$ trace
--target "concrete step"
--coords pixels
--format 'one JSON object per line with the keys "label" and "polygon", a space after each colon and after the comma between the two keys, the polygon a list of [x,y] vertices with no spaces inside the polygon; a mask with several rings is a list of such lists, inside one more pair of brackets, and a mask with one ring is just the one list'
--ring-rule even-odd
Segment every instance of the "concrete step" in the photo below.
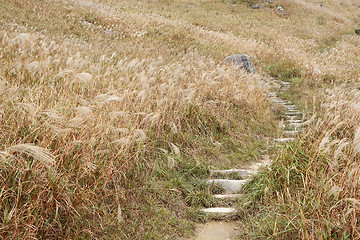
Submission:
{"label": "concrete step", "polygon": [[285,131],[284,130],[283,135],[288,136],[293,136],[299,133],[300,132],[295,130],[293,131]]}
{"label": "concrete step", "polygon": [[213,207],[211,208],[206,208],[199,210],[202,212],[206,215],[208,219],[231,219],[236,217],[237,212],[235,208],[217,207]]}
{"label": "concrete step", "polygon": [[213,175],[218,175],[227,176],[231,175],[234,176],[238,176],[244,179],[250,178],[252,174],[251,172],[245,169],[229,169],[225,170],[210,170],[210,174]]}
{"label": "concrete step", "polygon": [[289,119],[300,119],[300,116],[298,115],[287,115],[286,118]]}
{"label": "concrete step", "polygon": [[238,180],[220,179],[210,179],[212,180],[207,180],[207,184],[212,185],[214,185],[221,188],[226,192],[224,193],[237,193],[241,191],[243,187],[243,185],[249,180]]}
{"label": "concrete step", "polygon": [[243,197],[243,194],[216,194],[218,195],[214,195],[212,196],[216,199],[223,200],[231,200],[233,201],[239,199]]}
{"label": "concrete step", "polygon": [[301,115],[302,115],[302,112],[298,111],[294,112],[287,112],[289,111],[285,112],[285,115],[289,116],[293,116],[298,115],[296,116]]}
{"label": "concrete step", "polygon": [[298,130],[298,128],[302,128],[303,126],[303,124],[301,123],[289,123],[288,127],[293,128],[296,130]]}
{"label": "concrete step", "polygon": [[284,85],[291,85],[291,83],[283,81],[281,81],[280,79],[279,84]]}
{"label": "concrete step", "polygon": [[281,138],[277,139],[274,139],[275,142],[280,143],[285,143],[290,142],[294,140],[294,138]]}
{"label": "concrete step", "polygon": [[288,109],[287,112],[302,112],[300,110],[296,109]]}
{"label": "concrete step", "polygon": [[303,121],[299,119],[289,119],[285,121],[288,123],[300,123]]}
{"label": "concrete step", "polygon": [[295,105],[286,105],[285,107],[289,109],[295,109],[298,107]]}

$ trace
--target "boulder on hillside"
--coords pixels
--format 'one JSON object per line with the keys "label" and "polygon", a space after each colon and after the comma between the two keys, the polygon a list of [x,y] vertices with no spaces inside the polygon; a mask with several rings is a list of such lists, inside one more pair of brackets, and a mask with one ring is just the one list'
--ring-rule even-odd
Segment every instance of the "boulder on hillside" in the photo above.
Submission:
{"label": "boulder on hillside", "polygon": [[283,16],[287,15],[287,14],[282,6],[281,5],[276,8],[276,12],[278,15],[282,15]]}
{"label": "boulder on hillside", "polygon": [[225,62],[228,63],[230,63],[238,66],[241,68],[245,69],[247,72],[252,73],[256,73],[256,71],[251,60],[249,59],[248,55],[234,54],[236,55],[232,55],[225,58]]}

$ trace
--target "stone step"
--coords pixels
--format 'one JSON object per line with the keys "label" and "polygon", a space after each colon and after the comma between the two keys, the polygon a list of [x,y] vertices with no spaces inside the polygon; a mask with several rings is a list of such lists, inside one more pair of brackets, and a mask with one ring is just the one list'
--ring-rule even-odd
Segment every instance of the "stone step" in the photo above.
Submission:
{"label": "stone step", "polygon": [[298,108],[294,105],[285,105],[284,107],[288,109],[296,109]]}
{"label": "stone step", "polygon": [[298,111],[294,112],[287,112],[289,111],[285,112],[285,115],[289,116],[302,115],[302,112]]}
{"label": "stone step", "polygon": [[279,105],[284,104],[286,103],[282,100],[270,99],[270,101],[274,102],[272,103],[281,104]]}
{"label": "stone step", "polygon": [[240,176],[242,178],[250,178],[252,174],[251,172],[245,169],[228,169],[226,170],[210,170],[210,174],[213,175],[233,175]]}
{"label": "stone step", "polygon": [[286,143],[294,140],[294,138],[280,138],[278,139],[274,139],[275,142],[280,143]]}
{"label": "stone step", "polygon": [[212,180],[207,180],[207,182],[206,183],[210,185],[214,185],[221,188],[226,192],[224,193],[237,193],[241,191],[243,187],[243,185],[249,180],[238,180],[220,179],[210,179]]}
{"label": "stone step", "polygon": [[216,199],[223,200],[235,200],[239,199],[243,197],[243,194],[217,194],[212,196]]}
{"label": "stone step", "polygon": [[291,136],[295,135],[299,133],[300,132],[295,130],[293,131],[285,131],[284,130],[283,135],[287,136]]}
{"label": "stone step", "polygon": [[302,112],[297,109],[288,109],[287,112]]}
{"label": "stone step", "polygon": [[289,119],[285,121],[288,123],[300,123],[303,121],[299,119]]}
{"label": "stone step", "polygon": [[280,79],[279,84],[284,85],[290,85],[291,83],[283,81],[281,81]]}
{"label": "stone step", "polygon": [[211,208],[206,208],[199,210],[202,212],[206,215],[208,219],[231,219],[236,217],[237,212],[235,208],[217,207],[213,207]]}
{"label": "stone step", "polygon": [[298,119],[301,117],[298,115],[287,115],[286,118],[289,119]]}
{"label": "stone step", "polygon": [[303,124],[301,123],[289,123],[288,127],[289,126],[291,128],[295,128],[296,131],[297,129],[298,128],[302,128],[303,126]]}

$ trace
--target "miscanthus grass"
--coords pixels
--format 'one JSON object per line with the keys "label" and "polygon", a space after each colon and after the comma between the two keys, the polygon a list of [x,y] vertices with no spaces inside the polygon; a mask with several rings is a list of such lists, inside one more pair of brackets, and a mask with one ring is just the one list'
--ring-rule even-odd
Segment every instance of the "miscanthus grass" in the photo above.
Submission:
{"label": "miscanthus grass", "polygon": [[[220,158],[226,158],[228,151],[215,146],[220,141],[226,146],[239,144],[250,136],[260,136],[262,130],[251,132],[245,129],[255,126],[271,129],[271,115],[264,92],[266,88],[257,75],[251,76],[232,67],[223,65],[194,52],[166,60],[162,57],[128,58],[117,57],[115,53],[103,55],[102,50],[70,40],[60,42],[39,34],[19,32],[17,28],[5,27],[0,33],[0,59],[1,147],[0,175],[1,181],[0,213],[2,218],[0,229],[2,238],[114,238],[151,238],[178,237],[190,232],[194,224],[189,216],[185,200],[192,206],[200,201],[186,200],[200,195],[186,185],[190,177],[206,173],[206,165],[211,164],[217,165]],[[171,174],[178,172],[179,177],[171,181]],[[253,122],[240,120],[245,116]]]}

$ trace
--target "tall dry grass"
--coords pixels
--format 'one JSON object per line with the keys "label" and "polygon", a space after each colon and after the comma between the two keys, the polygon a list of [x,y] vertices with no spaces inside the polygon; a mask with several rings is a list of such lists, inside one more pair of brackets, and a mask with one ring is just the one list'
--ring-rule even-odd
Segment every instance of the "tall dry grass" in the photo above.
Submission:
{"label": "tall dry grass", "polygon": [[[220,135],[239,142],[253,134],[260,136],[262,129],[252,132],[251,127],[272,121],[263,87],[257,75],[250,76],[234,68],[220,64],[193,51],[171,58],[167,55],[154,58],[148,57],[138,58],[134,56],[123,57],[115,51],[111,54],[102,54],[103,38],[99,35],[98,42],[92,43],[70,39],[58,41],[40,33],[32,33],[17,25],[4,25],[0,33],[1,119],[1,165],[0,169],[1,183],[0,212],[2,220],[0,227],[1,236],[6,239],[47,238],[145,238],[178,237],[191,230],[191,224],[186,219],[181,191],[168,190],[163,186],[152,186],[148,180],[155,178],[158,167],[168,166],[168,159],[172,159],[170,170],[176,170],[182,158],[193,159],[198,158],[199,164],[208,164],[206,159],[213,158],[210,162],[215,164],[224,151],[219,148],[204,153],[203,148],[219,144]],[[241,120],[245,116],[252,120]],[[201,138],[206,138],[206,142],[200,142]],[[145,52],[149,50],[137,49]]]}

